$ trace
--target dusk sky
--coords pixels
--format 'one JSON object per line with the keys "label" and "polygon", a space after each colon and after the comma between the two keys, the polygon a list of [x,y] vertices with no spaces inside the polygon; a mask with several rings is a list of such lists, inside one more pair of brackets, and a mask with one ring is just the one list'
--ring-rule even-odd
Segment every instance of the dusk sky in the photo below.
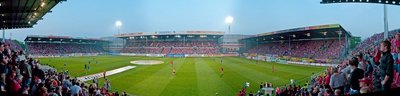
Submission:
{"label": "dusk sky", "polygon": [[[52,35],[78,37],[85,37],[96,38],[110,36],[117,33],[117,29],[114,24],[118,20],[122,21],[121,33],[136,32],[175,31],[197,30],[226,31],[228,26],[224,21],[225,17],[230,16],[234,17],[234,21],[232,25],[232,34],[256,34],[299,27],[327,24],[341,24],[346,30],[351,32],[355,36],[360,36],[364,39],[376,33],[383,31],[383,5],[379,4],[369,4],[365,3],[357,4],[353,3],[339,4],[320,4],[320,0],[69,0],[59,4],[52,9],[52,13],[48,13],[33,28],[6,30],[6,38],[9,38],[11,31],[13,39],[23,40],[28,35]],[[389,5],[388,10],[389,30],[400,28],[400,6]]]}

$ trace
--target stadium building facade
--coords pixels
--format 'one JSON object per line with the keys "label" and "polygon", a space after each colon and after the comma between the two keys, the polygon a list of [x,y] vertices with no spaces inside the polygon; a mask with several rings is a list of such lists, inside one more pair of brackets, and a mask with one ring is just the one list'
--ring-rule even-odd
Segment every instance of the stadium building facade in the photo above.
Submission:
{"label": "stadium building facade", "polygon": [[239,54],[240,48],[241,48],[245,45],[243,44],[242,44],[238,41],[244,38],[250,37],[252,35],[248,35],[234,34],[227,34],[223,35],[220,39],[220,43],[222,48],[222,53],[237,54]]}
{"label": "stadium building facade", "polygon": [[118,38],[116,37],[110,36],[108,37],[102,37],[99,39],[110,42],[108,44],[103,47],[105,51],[112,53],[119,53],[123,48],[125,43],[125,39]]}

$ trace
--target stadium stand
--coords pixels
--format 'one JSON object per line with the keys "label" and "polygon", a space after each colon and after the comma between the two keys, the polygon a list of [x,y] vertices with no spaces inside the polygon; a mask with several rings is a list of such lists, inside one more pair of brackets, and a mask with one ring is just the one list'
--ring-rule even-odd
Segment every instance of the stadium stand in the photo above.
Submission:
{"label": "stadium stand", "polygon": [[353,36],[338,24],[331,24],[329,25],[323,25],[304,27],[297,28],[265,33],[258,34],[252,37],[249,37],[241,40],[242,44],[246,44],[243,50],[244,55],[248,57],[253,57],[271,55],[277,55],[279,59],[284,60],[296,62],[319,63],[339,64],[348,49],[348,40]]}
{"label": "stadium stand", "polygon": [[133,53],[152,54],[161,54],[159,53],[166,54],[219,54],[220,52],[219,46],[216,42],[204,41],[206,42],[201,41],[181,42],[170,41],[172,42],[151,42],[148,44],[147,45],[143,42],[128,43],[129,45],[121,51],[123,52],[121,53]]}
{"label": "stadium stand", "polygon": [[339,58],[339,54],[340,46],[345,46],[343,45],[346,44],[342,41],[341,45],[339,45],[339,41],[337,40],[313,40],[309,41],[298,41],[292,42],[291,46],[290,44],[291,48],[288,43],[275,42],[275,43],[262,44],[248,50],[247,53],[252,54],[275,54],[285,56],[285,55],[297,57],[306,58],[324,59],[329,58]]}
{"label": "stadium stand", "polygon": [[127,40],[125,47],[121,51],[121,53],[148,54],[221,54],[221,46],[218,42],[219,38],[221,37],[223,32],[203,31],[187,31],[177,32],[173,31],[169,32],[158,32],[153,33],[151,32],[136,34],[130,33],[124,34],[120,34],[116,37],[122,38]]}
{"label": "stadium stand", "polygon": [[93,54],[104,53],[103,45],[107,42],[105,41],[94,39],[90,39],[74,38],[62,36],[27,36],[25,40],[26,43],[28,48],[28,51],[30,55],[39,56],[52,56],[57,55],[80,54]]}
{"label": "stadium stand", "polygon": [[104,51],[101,46],[97,46],[94,44],[63,44],[45,43],[28,43],[29,50],[30,54],[37,55],[39,54],[44,55],[50,55],[63,54],[80,53],[100,53],[104,52]]}
{"label": "stadium stand", "polygon": [[[371,50],[376,49],[379,44],[379,43],[383,41],[384,33],[382,32],[380,33],[374,34],[374,35],[366,39],[358,44],[354,50],[363,51],[361,52],[373,51]],[[400,29],[396,29],[398,30],[393,30],[388,32],[389,34],[389,40],[393,39],[394,38],[396,34],[400,32]],[[392,47],[392,52],[396,51],[395,50],[395,48],[393,45]],[[357,51],[352,51],[353,56]]]}

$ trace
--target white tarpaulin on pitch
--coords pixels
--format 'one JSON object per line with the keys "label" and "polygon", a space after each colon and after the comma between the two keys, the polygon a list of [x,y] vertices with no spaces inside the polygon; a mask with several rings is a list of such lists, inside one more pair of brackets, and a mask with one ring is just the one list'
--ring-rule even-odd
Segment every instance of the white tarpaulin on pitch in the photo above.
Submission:
{"label": "white tarpaulin on pitch", "polygon": [[[126,67],[122,67],[117,69],[111,70],[106,72],[106,76],[114,75],[115,74],[125,71],[135,68],[137,66],[124,66]],[[104,74],[103,72],[99,73],[98,73],[90,75],[79,77],[77,79],[84,82],[87,81],[92,80],[96,78],[102,78]]]}

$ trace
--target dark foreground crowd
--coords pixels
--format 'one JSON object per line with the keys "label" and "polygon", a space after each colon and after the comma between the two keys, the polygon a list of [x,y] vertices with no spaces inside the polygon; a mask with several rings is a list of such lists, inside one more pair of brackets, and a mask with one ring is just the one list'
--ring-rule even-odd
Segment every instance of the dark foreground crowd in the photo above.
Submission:
{"label": "dark foreground crowd", "polygon": [[63,72],[59,73],[53,70],[44,70],[38,60],[35,60],[25,55],[23,51],[11,50],[9,44],[0,43],[0,96],[127,96],[126,92],[119,93],[119,91],[111,92],[111,85],[108,79],[105,83],[100,86],[96,78],[92,83],[86,83],[70,77],[67,72]]}

